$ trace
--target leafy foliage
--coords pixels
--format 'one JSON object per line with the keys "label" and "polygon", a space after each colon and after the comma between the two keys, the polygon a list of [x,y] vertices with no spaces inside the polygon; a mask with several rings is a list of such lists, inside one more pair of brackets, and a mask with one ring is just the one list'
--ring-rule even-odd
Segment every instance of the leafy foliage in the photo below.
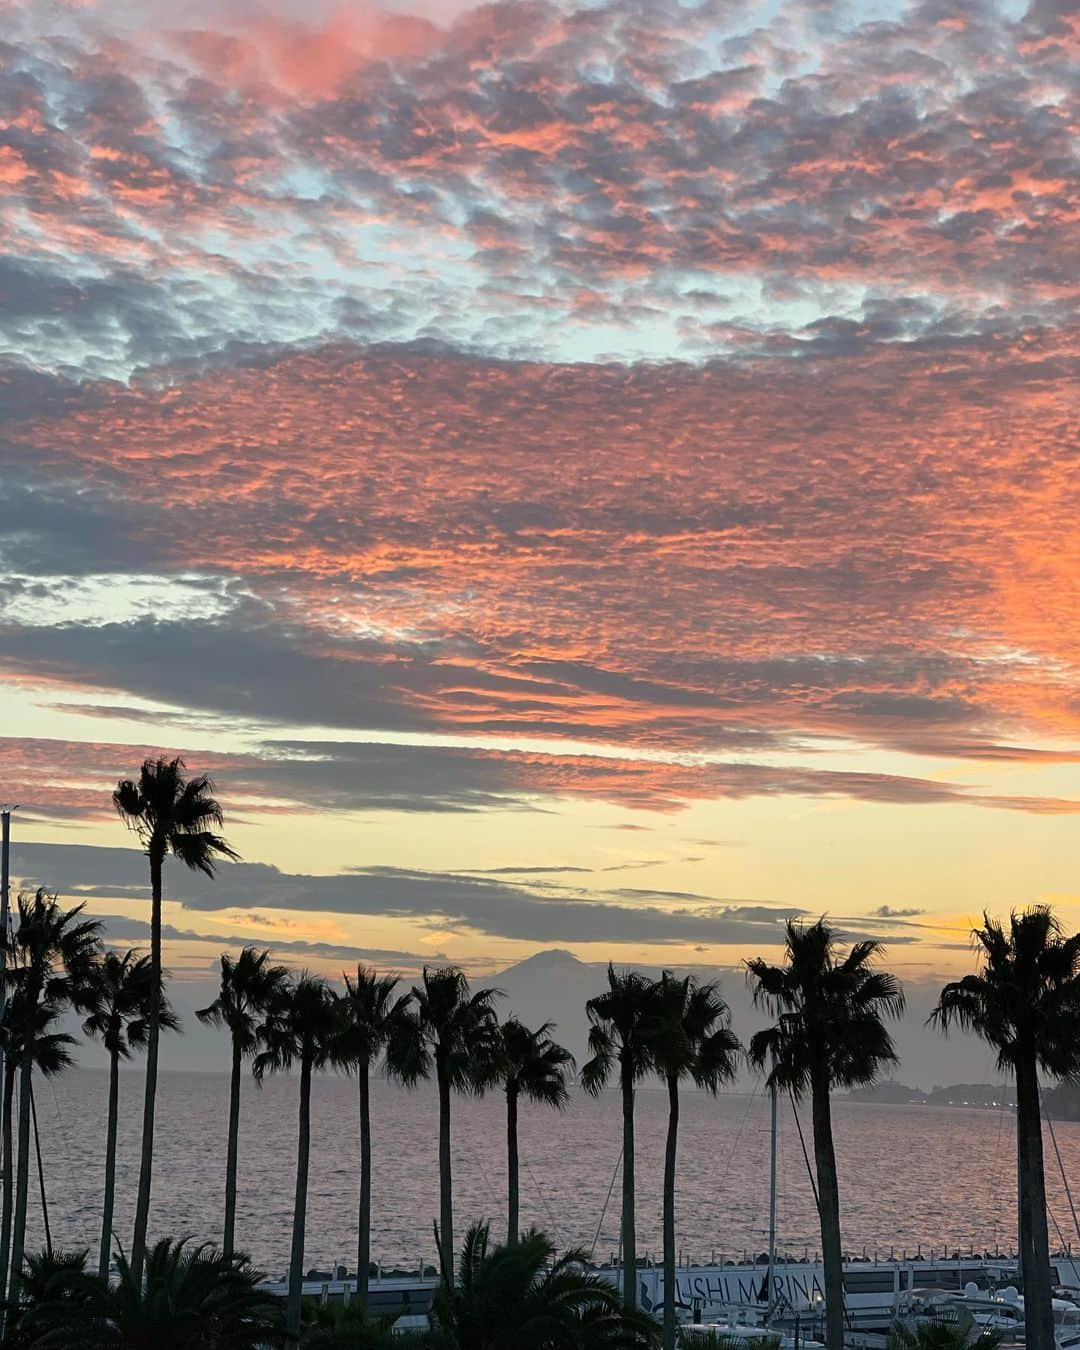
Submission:
{"label": "leafy foliage", "polygon": [[223,815],[210,778],[203,773],[187,780],[183,758],[144,760],[137,780],[120,780],[113,794],[114,806],[126,824],[135,831],[151,859],[160,862],[170,852],[191,869],[212,877],[220,857],[235,859],[239,856],[215,830],[223,825]]}
{"label": "leafy foliage", "polygon": [[242,1055],[251,1055],[256,1048],[258,1028],[262,1014],[284,994],[289,972],[285,966],[269,964],[270,953],[246,946],[235,960],[227,952],[220,956],[220,985],[218,995],[212,1004],[196,1012],[196,1016],[202,1024],[227,1028],[234,1044],[238,1046]]}
{"label": "leafy foliage", "polygon": [[[110,950],[101,955],[90,973],[88,993],[91,1011],[82,1025],[86,1036],[99,1038],[110,1055],[129,1058],[133,1047],[141,1047],[146,1043],[153,984],[151,960],[129,949],[124,955]],[[179,1021],[160,990],[159,1025],[167,1030],[179,1030]]]}
{"label": "leafy foliage", "polygon": [[57,896],[40,887],[33,895],[19,894],[17,902],[18,922],[14,932],[1,938],[6,955],[9,996],[21,995],[27,1012],[41,1004],[91,1011],[93,1007],[96,963],[100,948],[99,937],[102,926],[97,921],[83,918],[83,904],[66,911],[61,907]]}
{"label": "leafy foliage", "polygon": [[253,1069],[256,1081],[261,1081],[266,1073],[288,1072],[295,1063],[307,1063],[316,1070],[334,1065],[339,1049],[342,1021],[340,1001],[325,980],[304,972],[286,986],[281,998],[271,1004],[257,1034],[262,1048],[254,1058]]}
{"label": "leafy foliage", "polygon": [[509,1091],[539,1104],[561,1109],[568,1103],[568,1075],[575,1063],[573,1054],[551,1038],[553,1024],[548,1022],[533,1031],[513,1016],[499,1025],[492,1076]]}
{"label": "leafy foliage", "polygon": [[490,1067],[495,1055],[497,1027],[493,1004],[501,991],[490,989],[473,992],[464,973],[456,967],[423,968],[421,984],[412,988],[412,1004],[397,1021],[389,1043],[387,1064],[390,1074],[409,1086],[431,1076],[432,1072],[458,1092],[481,1092],[490,1078]]}
{"label": "leafy foliage", "polygon": [[1065,937],[1050,908],[1039,905],[1011,915],[1008,928],[987,915],[974,935],[981,958],[981,971],[945,986],[930,1019],[945,1032],[955,1025],[982,1038],[997,1051],[999,1069],[1014,1073],[1019,1059],[1034,1057],[1045,1072],[1058,1079],[1080,1078],[1080,935]]}
{"label": "leafy foliage", "polygon": [[471,1227],[464,1240],[457,1281],[452,1287],[444,1280],[431,1309],[439,1338],[455,1350],[584,1350],[654,1350],[660,1330],[651,1316],[625,1308],[617,1288],[585,1270],[586,1254],[573,1249],[558,1256],[547,1236],[531,1230],[516,1245],[490,1247],[488,1226],[479,1222]]}
{"label": "leafy foliage", "polygon": [[664,971],[654,988],[654,1003],[646,1026],[649,1054],[657,1073],[663,1078],[677,1082],[689,1078],[699,1087],[715,1094],[722,1083],[731,1081],[736,1075],[740,1042],[728,1025],[729,1010],[715,983],[699,983],[691,974],[679,980],[669,971]]}
{"label": "leafy foliage", "polygon": [[402,1025],[412,998],[411,992],[396,996],[399,981],[393,976],[379,976],[375,970],[358,964],[354,977],[345,975],[346,990],[342,1000],[342,1028],[338,1054],[342,1065],[365,1069],[374,1062]]}
{"label": "leafy foliage", "polygon": [[997,1350],[1003,1339],[1002,1334],[991,1329],[982,1330],[975,1339],[971,1339],[971,1328],[958,1322],[942,1321],[922,1321],[913,1326],[898,1324],[891,1329],[886,1340],[886,1350]]}
{"label": "leafy foliage", "polygon": [[769,1082],[798,1096],[807,1091],[816,1072],[829,1087],[854,1087],[874,1082],[883,1068],[899,1062],[883,1018],[900,1018],[906,1005],[901,987],[893,975],[873,968],[882,944],[869,940],[854,943],[845,955],[838,950],[838,933],[823,919],[809,925],[790,920],[786,926],[786,965],[776,967],[759,958],[746,963],[756,1005],[766,1009],[777,1019],[774,1025],[752,1036],[747,1055],[754,1066],[769,1070]]}
{"label": "leafy foliage", "polygon": [[590,1023],[588,1042],[590,1057],[582,1069],[580,1080],[583,1090],[596,1096],[607,1083],[617,1065],[621,1082],[625,1085],[641,1080],[654,1067],[648,1028],[657,1011],[655,983],[634,969],[617,973],[610,962],[607,974],[609,989],[588,1002],[586,1008]]}
{"label": "leafy foliage", "polygon": [[118,1281],[114,1286],[86,1271],[87,1253],[56,1253],[28,1259],[23,1290],[26,1300],[15,1329],[14,1344],[21,1350],[138,1350],[152,1346],[156,1350],[257,1350],[280,1343],[283,1311],[280,1301],[257,1287],[263,1276],[241,1256],[227,1258],[206,1245],[190,1247],[187,1242],[163,1239],[148,1252],[141,1284],[122,1255],[117,1262]]}

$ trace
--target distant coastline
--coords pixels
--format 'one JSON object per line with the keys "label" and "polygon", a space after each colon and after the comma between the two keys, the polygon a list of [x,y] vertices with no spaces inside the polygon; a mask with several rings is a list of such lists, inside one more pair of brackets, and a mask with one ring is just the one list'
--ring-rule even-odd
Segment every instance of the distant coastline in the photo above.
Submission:
{"label": "distant coastline", "polygon": [[[965,1083],[937,1086],[927,1092],[892,1079],[869,1087],[854,1089],[846,1095],[845,1100],[888,1105],[917,1105],[1016,1110],[1015,1087],[1007,1084]],[[1045,1091],[1043,1100],[1045,1113],[1056,1120],[1080,1121],[1080,1084],[1062,1083]]]}

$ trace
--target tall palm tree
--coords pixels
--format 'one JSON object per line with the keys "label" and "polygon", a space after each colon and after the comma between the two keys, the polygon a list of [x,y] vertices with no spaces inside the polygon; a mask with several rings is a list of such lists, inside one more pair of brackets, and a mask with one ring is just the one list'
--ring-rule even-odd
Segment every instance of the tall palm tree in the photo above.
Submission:
{"label": "tall palm tree", "polygon": [[583,1067],[580,1078],[581,1086],[592,1095],[598,1095],[616,1069],[621,1093],[623,1130],[621,1227],[623,1271],[623,1296],[628,1307],[636,1307],[635,1148],[634,1113],[636,1084],[653,1068],[648,1028],[655,1011],[655,984],[639,972],[631,970],[617,972],[609,962],[607,991],[587,1002],[586,1008],[590,1023],[588,1042],[590,1058]]}
{"label": "tall palm tree", "polygon": [[411,994],[395,995],[399,980],[391,976],[380,977],[375,971],[358,964],[354,979],[345,975],[346,990],[342,1002],[343,1029],[338,1058],[344,1066],[355,1069],[358,1081],[360,1154],[360,1173],[358,1211],[357,1296],[365,1301],[368,1295],[370,1264],[371,1170],[370,1071],[394,1034],[411,999]]}
{"label": "tall palm tree", "polygon": [[3,938],[11,992],[12,1042],[18,1046],[19,1108],[18,1148],[8,1293],[9,1305],[17,1304],[24,1257],[31,1117],[31,1085],[37,1037],[48,1033],[56,1018],[67,1008],[86,1011],[91,1007],[93,967],[99,950],[100,922],[81,918],[84,906],[80,905],[71,910],[61,909],[57,897],[40,888],[32,895],[21,894],[17,899],[18,925],[14,933]]}
{"label": "tall palm tree", "polygon": [[505,1090],[507,1117],[508,1195],[507,1245],[514,1245],[518,1241],[519,1219],[519,1176],[518,1107],[520,1098],[562,1110],[568,1102],[568,1078],[575,1062],[572,1053],[552,1040],[550,1033],[555,1027],[549,1022],[532,1031],[515,1017],[510,1017],[499,1027],[494,1074]]}
{"label": "tall palm tree", "polygon": [[[151,966],[155,984],[162,985],[162,880],[165,857],[170,853],[189,868],[213,877],[218,860],[238,856],[212,827],[221,827],[224,819],[211,781],[205,774],[186,779],[183,759],[145,759],[137,780],[120,780],[112,796],[115,808],[143,845],[149,862],[151,889]],[[146,1043],[147,1052],[139,1182],[131,1262],[136,1277],[141,1273],[149,1218],[152,1178],[160,1027],[157,1002],[151,1004]]]}
{"label": "tall palm tree", "polygon": [[996,1049],[999,1068],[1016,1076],[1018,1153],[1022,1224],[1021,1257],[1024,1288],[1025,1344],[1033,1350],[1053,1350],[1054,1339],[1039,1089],[1039,1071],[1059,1080],[1080,1078],[1080,935],[1065,937],[1051,910],[1044,905],[1011,914],[1008,928],[987,916],[973,934],[980,959],[980,971],[945,986],[931,1018],[944,1032],[954,1025],[974,1033]]}
{"label": "tall palm tree", "polygon": [[283,994],[288,977],[287,967],[271,964],[269,951],[258,951],[249,946],[243,948],[237,959],[224,952],[220,958],[221,979],[218,996],[211,1005],[196,1012],[196,1017],[204,1024],[227,1028],[231,1039],[231,1073],[224,1204],[224,1228],[222,1253],[227,1259],[234,1254],[238,1163],[238,1144],[242,1066],[244,1058],[254,1055],[257,1045],[257,1028],[267,1011]]}
{"label": "tall palm tree", "polygon": [[268,1073],[288,1071],[297,1063],[300,1069],[297,1162],[286,1318],[286,1346],[299,1345],[310,1145],[310,1110],[312,1074],[335,1062],[342,1030],[341,1002],[324,979],[302,972],[272,1006],[258,1034],[262,1049],[255,1057],[253,1067],[257,1083]]}
{"label": "tall palm tree", "polygon": [[451,1154],[451,1092],[481,1093],[489,1081],[497,1028],[493,1004],[501,991],[489,989],[473,993],[463,972],[456,967],[424,968],[420,985],[412,987],[413,1003],[400,1019],[389,1044],[387,1066],[392,1076],[411,1086],[435,1073],[439,1104],[439,1167],[440,1187],[439,1260],[444,1279],[454,1269],[454,1247]]}
{"label": "tall palm tree", "polygon": [[901,985],[891,974],[873,968],[883,949],[878,941],[858,941],[844,954],[838,948],[839,933],[823,918],[810,925],[790,920],[786,926],[786,964],[775,967],[759,957],[746,963],[756,1005],[765,1008],[777,1021],[752,1037],[747,1055],[757,1069],[769,1069],[768,1083],[797,1097],[810,1093],[826,1302],[826,1340],[829,1350],[843,1350],[844,1306],[838,1184],[831,1118],[831,1090],[873,1084],[883,1068],[899,1062],[884,1019],[901,1017],[905,1003]]}
{"label": "tall palm tree", "polygon": [[15,1181],[15,1153],[13,1143],[13,1104],[16,1075],[21,1062],[27,1021],[32,1020],[34,1024],[31,1039],[34,1071],[47,1078],[59,1075],[74,1063],[69,1047],[75,1044],[74,1038],[68,1034],[51,1030],[61,1015],[61,1009],[57,1004],[40,1003],[31,1017],[20,1004],[18,993],[8,998],[0,1028],[0,1035],[5,1049],[2,1112],[2,1152],[3,1186],[0,1214],[0,1291],[7,1290]]}
{"label": "tall palm tree", "polygon": [[[99,1257],[99,1275],[104,1279],[108,1276],[112,1245],[119,1094],[119,1060],[130,1058],[132,1048],[145,1046],[154,985],[150,958],[129,949],[125,954],[108,950],[97,963],[91,978],[92,1011],[83,1024],[84,1034],[101,1039],[108,1054],[110,1067],[103,1209]],[[180,1024],[171,1007],[163,1000],[159,1013],[159,1026],[178,1031]]]}
{"label": "tall palm tree", "polygon": [[692,975],[679,979],[665,970],[656,986],[656,1009],[648,1029],[650,1052],[656,1071],[665,1082],[668,1091],[669,1113],[665,1155],[663,1210],[663,1259],[664,1279],[663,1350],[674,1350],[676,1336],[675,1307],[676,1288],[675,1189],[681,1082],[689,1078],[699,1087],[715,1095],[721,1084],[735,1078],[740,1043],[729,1027],[729,1010],[715,983],[698,983]]}
{"label": "tall palm tree", "polygon": [[655,1350],[658,1338],[654,1318],[625,1306],[616,1288],[586,1269],[588,1254],[570,1249],[558,1256],[546,1235],[530,1230],[518,1243],[490,1248],[488,1226],[475,1223],[465,1236],[457,1280],[443,1280],[436,1294],[431,1312],[442,1338],[452,1350],[519,1350],[523,1346],[543,1346],[547,1350]]}

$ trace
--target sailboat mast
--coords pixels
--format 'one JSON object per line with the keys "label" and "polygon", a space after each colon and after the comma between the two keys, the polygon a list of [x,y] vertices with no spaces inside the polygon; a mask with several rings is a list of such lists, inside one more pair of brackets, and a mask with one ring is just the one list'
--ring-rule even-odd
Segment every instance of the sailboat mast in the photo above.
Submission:
{"label": "sailboat mast", "polygon": [[776,1241],[777,1160],[777,1143],[778,1097],[776,1087],[774,1083],[770,1088],[771,1104],[770,1158],[770,1196],[768,1254],[768,1294],[767,1307],[771,1307],[774,1299],[774,1276]]}

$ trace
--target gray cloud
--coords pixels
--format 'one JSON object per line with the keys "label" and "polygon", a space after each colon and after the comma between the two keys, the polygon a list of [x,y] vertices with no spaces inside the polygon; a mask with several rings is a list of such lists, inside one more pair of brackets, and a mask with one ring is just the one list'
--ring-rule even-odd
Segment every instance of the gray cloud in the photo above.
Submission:
{"label": "gray cloud", "polygon": [[[797,908],[725,901],[683,893],[636,890],[572,894],[552,884],[543,889],[472,875],[381,867],[325,876],[291,875],[261,863],[223,864],[216,881],[169,866],[165,894],[191,911],[213,912],[236,908],[284,909],[297,912],[387,916],[429,921],[441,927],[463,927],[495,937],[527,941],[771,944],[782,940],[782,921],[803,911]],[[13,872],[29,884],[46,884],[74,898],[146,899],[147,889],[143,857],[135,850],[71,845],[19,845],[13,852]]]}
{"label": "gray cloud", "polygon": [[[337,960],[348,963],[370,963],[382,967],[398,965],[410,967],[447,960],[445,953],[414,953],[391,949],[374,948],[299,939],[285,939],[259,931],[246,934],[209,935],[169,924],[162,924],[163,939],[205,943],[220,949],[231,949],[249,946],[266,949],[301,963],[306,959]],[[148,938],[146,921],[123,915],[94,914],[94,918],[102,924],[106,939],[113,944],[131,943],[137,947],[147,944]]]}

